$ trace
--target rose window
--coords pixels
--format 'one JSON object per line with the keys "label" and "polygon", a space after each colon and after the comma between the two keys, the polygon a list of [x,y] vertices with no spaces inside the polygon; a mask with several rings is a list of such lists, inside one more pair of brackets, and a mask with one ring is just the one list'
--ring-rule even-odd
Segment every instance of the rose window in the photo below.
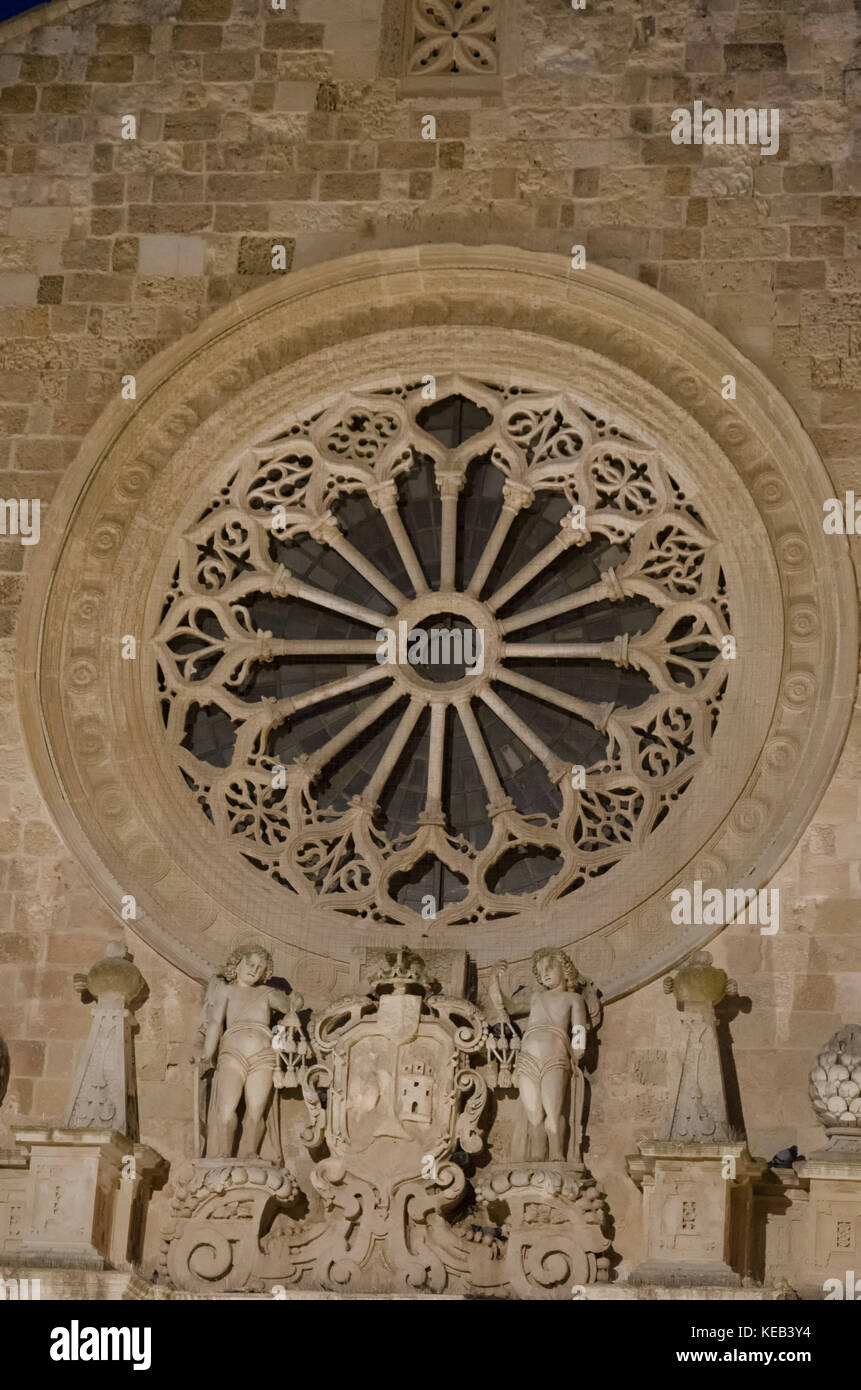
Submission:
{"label": "rose window", "polygon": [[156,640],[162,721],[188,792],[224,846],[289,893],[364,922],[466,924],[496,921],[565,897],[612,868],[661,824],[707,763],[726,677],[729,618],[718,544],[657,451],[566,393],[439,378],[433,400],[427,383],[353,393],[321,406],[249,451],[184,534]]}

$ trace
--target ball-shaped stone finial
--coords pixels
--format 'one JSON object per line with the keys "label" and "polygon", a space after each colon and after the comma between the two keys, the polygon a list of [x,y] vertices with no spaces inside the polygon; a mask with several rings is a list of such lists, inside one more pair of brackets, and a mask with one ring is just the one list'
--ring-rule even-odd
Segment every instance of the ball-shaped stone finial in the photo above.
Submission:
{"label": "ball-shaped stone finial", "polygon": [[90,968],[85,978],[86,989],[96,999],[109,994],[120,995],[127,1006],[141,993],[145,983],[143,977],[122,942],[111,942],[107,945],[105,957]]}
{"label": "ball-shaped stone finial", "polygon": [[810,1075],[809,1095],[816,1115],[827,1131],[846,1130],[861,1135],[861,1024],[846,1024],[833,1036],[820,1053]]}
{"label": "ball-shaped stone finial", "polygon": [[665,982],[665,992],[672,992],[681,1007],[699,1007],[718,1004],[725,994],[734,992],[735,984],[727,978],[726,972],[712,964],[712,957],[709,952],[702,950],[693,953],[682,965],[671,979],[671,986],[668,990]]}

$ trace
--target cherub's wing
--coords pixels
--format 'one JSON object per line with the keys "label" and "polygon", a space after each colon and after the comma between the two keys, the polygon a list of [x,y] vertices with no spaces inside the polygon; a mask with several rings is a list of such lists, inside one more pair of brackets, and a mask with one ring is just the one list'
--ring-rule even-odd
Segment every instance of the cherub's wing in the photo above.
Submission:
{"label": "cherub's wing", "polygon": [[205,1037],[208,1027],[218,1013],[220,1002],[220,994],[224,987],[224,980],[219,974],[212,975],[207,984],[201,1012],[199,1030],[201,1037]]}
{"label": "cherub's wing", "polygon": [[593,982],[586,980],[583,985],[582,994],[592,1026],[596,1028],[602,1018],[602,1006],[598,992]]}

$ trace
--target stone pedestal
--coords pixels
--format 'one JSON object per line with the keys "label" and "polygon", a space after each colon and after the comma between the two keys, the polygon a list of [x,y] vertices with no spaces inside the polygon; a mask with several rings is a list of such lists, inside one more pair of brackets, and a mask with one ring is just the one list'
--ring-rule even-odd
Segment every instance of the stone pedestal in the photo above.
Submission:
{"label": "stone pedestal", "polygon": [[641,1143],[639,1154],[627,1158],[627,1171],[643,1192],[646,1258],[629,1277],[630,1283],[675,1286],[739,1286],[751,1273],[752,1181],[762,1175],[766,1162],[752,1158],[744,1142],[713,1144],[666,1141]]}
{"label": "stone pedestal", "polygon": [[861,1140],[857,1135],[842,1143],[839,1135],[833,1137],[831,1145],[794,1164],[796,1174],[808,1187],[807,1219],[799,1284],[804,1296],[861,1299]]}
{"label": "stone pedestal", "polygon": [[20,1266],[129,1271],[139,1264],[142,1252],[144,1213],[153,1186],[166,1175],[167,1165],[160,1155],[139,1141],[132,1033],[134,1004],[145,996],[146,983],[121,942],[110,942],[104,958],[74,980],[81,997],[94,1001],[93,1021],[73,1085],[63,1127],[31,1127],[14,1130],[16,1141],[26,1153],[0,1166],[0,1261]]}
{"label": "stone pedestal", "polygon": [[797,1287],[800,1271],[803,1267],[809,1197],[808,1184],[791,1168],[769,1168],[754,1183],[754,1248],[752,1254],[752,1264],[755,1274],[762,1277],[766,1285],[776,1285],[784,1278]]}
{"label": "stone pedestal", "polygon": [[0,1263],[13,1257],[20,1246],[28,1188],[28,1165],[26,1156],[18,1153],[0,1153]]}
{"label": "stone pedestal", "polygon": [[687,1033],[684,1061],[667,1137],[641,1142],[638,1154],[626,1158],[628,1172],[643,1193],[646,1260],[628,1277],[631,1283],[679,1286],[737,1286],[754,1274],[752,1253],[753,1183],[766,1169],[765,1161],[752,1159],[743,1136],[734,1131],[729,1114],[714,1009],[725,996],[736,994],[736,984],[712,964],[710,953],[698,951],[664,984],[665,992],[674,994]]}
{"label": "stone pedestal", "polygon": [[16,1142],[30,1149],[20,1233],[14,1243],[0,1250],[0,1255],[18,1265],[129,1269],[140,1260],[142,1235],[142,1213],[164,1160],[147,1146],[133,1143],[115,1130],[30,1128],[15,1131]]}

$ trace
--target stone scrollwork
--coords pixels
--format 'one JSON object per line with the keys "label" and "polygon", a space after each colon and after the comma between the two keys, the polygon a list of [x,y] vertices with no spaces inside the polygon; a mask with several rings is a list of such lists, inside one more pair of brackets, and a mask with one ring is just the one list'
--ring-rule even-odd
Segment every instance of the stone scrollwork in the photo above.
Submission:
{"label": "stone scrollwork", "polygon": [[199,1159],[178,1173],[169,1213],[162,1227],[158,1268],[160,1277],[176,1288],[198,1293],[216,1293],[230,1291],[262,1291],[266,1269],[259,1239],[261,1228],[269,1224],[275,1211],[291,1206],[297,1194],[297,1184],[290,1173],[271,1164]]}
{"label": "stone scrollwork", "polygon": [[610,1239],[604,1229],[607,1216],[606,1201],[594,1178],[584,1170],[576,1173],[546,1165],[498,1166],[476,1182],[476,1195],[484,1207],[505,1212],[500,1230],[502,1237],[499,1269],[513,1295],[519,1298],[572,1298],[572,1287],[608,1282],[610,1269]]}

